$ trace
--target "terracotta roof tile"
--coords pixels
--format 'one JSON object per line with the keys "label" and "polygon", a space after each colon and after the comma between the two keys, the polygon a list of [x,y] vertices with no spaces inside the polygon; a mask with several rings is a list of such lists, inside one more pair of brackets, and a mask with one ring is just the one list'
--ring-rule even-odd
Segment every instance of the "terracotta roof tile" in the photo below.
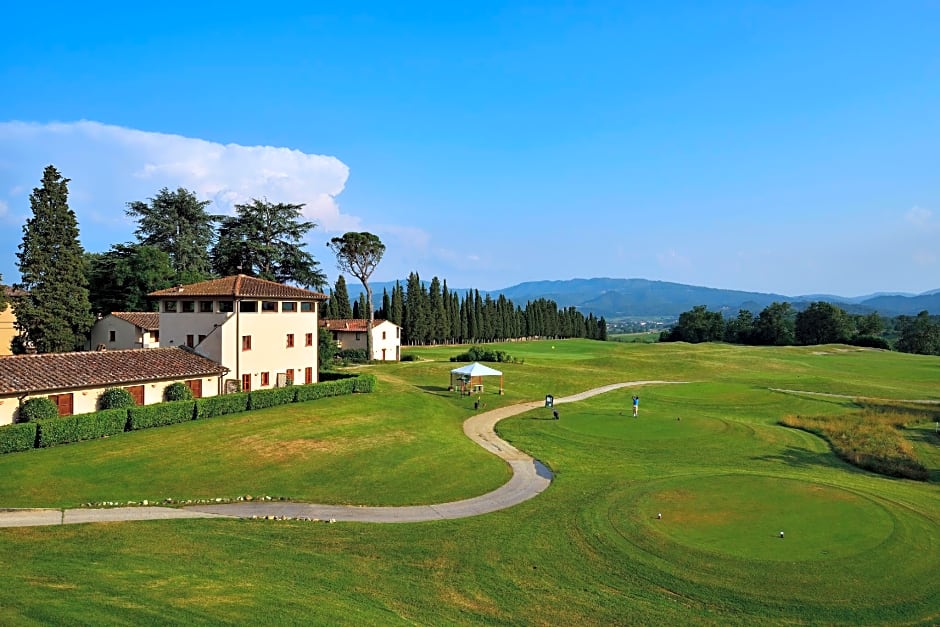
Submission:
{"label": "terracotta roof tile", "polygon": [[29,393],[114,385],[121,385],[174,378],[222,375],[226,369],[216,362],[181,348],[154,348],[107,351],[56,353],[0,357],[0,394]]}
{"label": "terracotta roof tile", "polygon": [[126,321],[138,327],[148,331],[154,331],[159,329],[159,313],[153,312],[112,312],[111,315]]}
{"label": "terracotta roof tile", "polygon": [[[320,326],[324,326],[331,331],[351,331],[365,332],[368,320],[362,319],[326,319],[319,321]],[[376,326],[386,320],[381,319],[375,319],[372,326]]]}
{"label": "terracotta roof tile", "polygon": [[259,298],[313,300],[323,301],[329,297],[325,294],[245,275],[236,275],[197,283],[169,288],[152,292],[148,296],[156,298],[175,297],[179,298],[194,297],[210,297],[229,296],[235,298]]}

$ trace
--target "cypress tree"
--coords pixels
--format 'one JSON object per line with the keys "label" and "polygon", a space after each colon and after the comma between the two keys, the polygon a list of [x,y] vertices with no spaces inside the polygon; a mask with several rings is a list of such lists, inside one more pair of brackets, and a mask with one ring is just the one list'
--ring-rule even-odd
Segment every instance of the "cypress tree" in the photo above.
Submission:
{"label": "cypress tree", "polygon": [[354,317],[353,313],[353,309],[350,302],[347,286],[344,275],[340,274],[335,283],[333,295],[335,302],[336,319],[350,319]]}
{"label": "cypress tree", "polygon": [[21,280],[17,287],[27,293],[14,301],[14,311],[21,336],[16,348],[19,353],[30,347],[41,353],[66,352],[83,348],[94,321],[91,309],[84,259],[84,252],[79,241],[79,231],[75,214],[68,206],[68,179],[63,178],[53,165],[45,167],[41,187],[34,188],[30,198],[33,215],[23,227],[24,235],[17,254]]}
{"label": "cypress tree", "polygon": [[390,320],[397,325],[402,326],[404,321],[404,294],[403,289],[399,281],[396,281],[396,283],[392,293],[391,303]]}

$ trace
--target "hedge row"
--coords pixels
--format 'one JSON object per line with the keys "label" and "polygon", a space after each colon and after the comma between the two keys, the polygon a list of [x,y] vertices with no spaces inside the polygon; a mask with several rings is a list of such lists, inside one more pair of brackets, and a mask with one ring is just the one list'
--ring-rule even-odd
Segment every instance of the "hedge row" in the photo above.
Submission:
{"label": "hedge row", "polygon": [[37,436],[37,423],[33,422],[19,423],[10,425],[0,428],[0,454],[21,451],[35,448]]}
{"label": "hedge row", "polygon": [[103,410],[97,412],[9,425],[0,427],[0,454],[46,447],[109,436],[124,432],[174,424],[196,419],[202,419],[296,402],[303,402],[333,396],[373,392],[377,379],[372,375],[360,375],[330,381],[209,397],[192,400],[165,402],[152,405]]}
{"label": "hedge row", "polygon": [[37,425],[36,448],[44,448],[67,443],[100,438],[124,432],[127,428],[128,418],[128,410],[124,408],[117,408],[104,410],[89,414],[82,414],[38,421]]}

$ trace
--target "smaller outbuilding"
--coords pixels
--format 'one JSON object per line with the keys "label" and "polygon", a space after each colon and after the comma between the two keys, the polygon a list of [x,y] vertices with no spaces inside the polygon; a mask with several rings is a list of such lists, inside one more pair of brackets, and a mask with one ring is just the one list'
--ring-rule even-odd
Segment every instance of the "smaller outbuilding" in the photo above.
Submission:
{"label": "smaller outbuilding", "polygon": [[458,390],[464,394],[468,394],[483,392],[484,388],[483,377],[488,376],[499,376],[500,378],[498,394],[503,394],[503,373],[478,362],[473,363],[459,368],[452,369],[450,375],[450,385],[449,389]]}
{"label": "smaller outbuilding", "polygon": [[160,314],[156,312],[113,312],[96,321],[91,333],[89,350],[113,350],[143,348],[156,348],[160,346],[159,333]]}

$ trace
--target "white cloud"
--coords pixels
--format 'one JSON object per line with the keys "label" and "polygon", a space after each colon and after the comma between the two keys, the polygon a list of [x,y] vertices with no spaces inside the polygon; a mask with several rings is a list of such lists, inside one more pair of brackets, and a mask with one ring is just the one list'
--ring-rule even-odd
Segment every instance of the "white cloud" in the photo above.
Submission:
{"label": "white cloud", "polygon": [[304,214],[325,230],[341,232],[358,228],[359,218],[342,213],[336,201],[346,184],[350,169],[336,157],[310,154],[288,148],[217,143],[178,135],[143,131],[89,121],[45,124],[16,122],[0,123],[0,189],[11,190],[5,201],[11,206],[28,205],[27,190],[38,185],[44,167],[51,163],[70,180],[70,205],[78,216],[97,221],[127,223],[123,213],[127,202],[149,198],[163,187],[183,187],[214,203],[210,211],[231,214],[233,205],[255,198],[266,198],[273,202],[305,203]]}
{"label": "white cloud", "polygon": [[917,226],[927,226],[931,221],[933,213],[931,210],[917,206],[913,206],[905,215],[905,218],[908,222]]}

